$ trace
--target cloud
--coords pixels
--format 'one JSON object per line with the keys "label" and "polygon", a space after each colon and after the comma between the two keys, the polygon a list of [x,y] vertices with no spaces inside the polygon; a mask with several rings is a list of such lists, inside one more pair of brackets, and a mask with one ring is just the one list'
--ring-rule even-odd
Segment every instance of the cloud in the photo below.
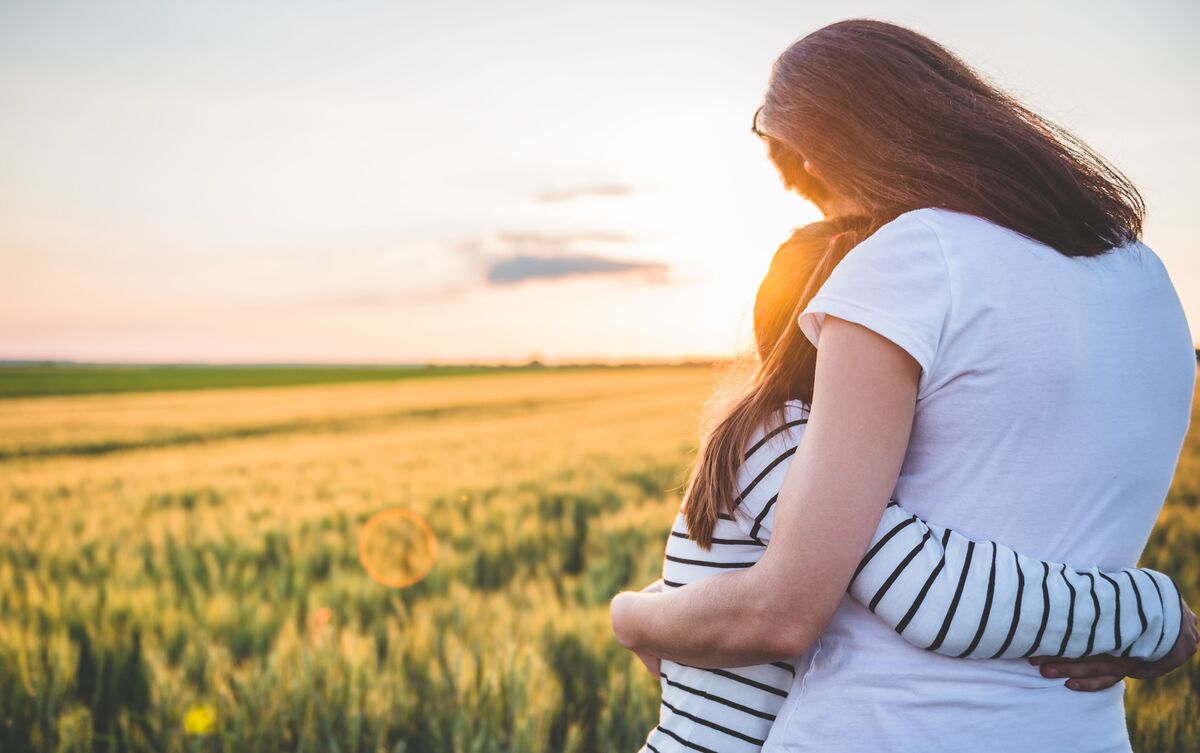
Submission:
{"label": "cloud", "polygon": [[554,282],[587,277],[608,277],[633,276],[648,284],[667,284],[671,282],[671,267],[663,262],[614,257],[597,251],[597,247],[629,243],[632,238],[621,233],[602,231],[543,232],[535,231],[504,231],[489,235],[464,238],[450,244],[448,249],[461,260],[470,279],[431,281],[415,285],[411,275],[405,280],[396,279],[397,288],[388,290],[384,274],[374,285],[318,301],[322,305],[344,307],[370,307],[443,302],[462,297],[481,287],[506,287],[532,281]]}
{"label": "cloud", "polygon": [[553,188],[545,190],[535,196],[535,200],[542,203],[552,203],[569,201],[579,198],[591,196],[607,197],[624,196],[632,193],[632,189],[627,185],[618,183],[604,183],[561,188]]}
{"label": "cloud", "polygon": [[[607,243],[626,243],[631,239],[624,234],[601,231],[554,234],[531,232],[503,232],[497,235],[497,240],[508,247],[507,251],[514,255],[524,254],[535,255],[569,255],[577,244],[590,242]],[[474,248],[479,251],[483,247],[477,244]]]}
{"label": "cloud", "polygon": [[[508,231],[496,234],[493,244],[485,244],[481,241],[467,242],[459,247],[460,252],[482,266],[487,284],[498,286],[509,285],[532,280],[550,281],[589,276],[607,276],[637,274],[648,282],[661,283],[667,280],[669,265],[660,262],[615,258],[586,248],[600,244],[623,244],[632,240],[622,233],[597,231],[578,231],[563,233],[548,233],[532,231]],[[487,245],[500,246],[500,251],[487,251]],[[578,250],[578,245],[585,245],[585,250]]]}
{"label": "cloud", "polygon": [[669,268],[665,263],[615,259],[594,255],[533,256],[521,254],[495,261],[487,271],[487,281],[493,285],[508,285],[536,279],[553,280],[573,277],[640,273],[648,282],[665,282]]}
{"label": "cloud", "polygon": [[360,306],[377,306],[401,304],[436,303],[460,297],[470,291],[470,286],[458,284],[410,288],[393,291],[365,290],[350,293],[325,300],[325,304],[329,305],[355,307]]}

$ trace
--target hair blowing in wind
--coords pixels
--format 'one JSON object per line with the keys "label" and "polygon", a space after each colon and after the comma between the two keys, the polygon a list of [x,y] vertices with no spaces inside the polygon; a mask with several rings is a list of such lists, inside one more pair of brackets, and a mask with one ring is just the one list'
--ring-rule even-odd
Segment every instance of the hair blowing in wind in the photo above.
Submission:
{"label": "hair blowing in wind", "polygon": [[1124,175],[1075,135],[1034,112],[989,82],[943,46],[914,31],[886,22],[854,19],[828,25],[796,41],[775,61],[770,74],[763,114],[770,127],[791,149],[818,165],[831,190],[857,200],[867,211],[876,227],[909,210],[933,207],[973,214],[1042,242],[1068,256],[1093,256],[1141,237],[1145,206],[1137,189]]}
{"label": "hair blowing in wind", "polygon": [[[819,203],[834,193],[854,199],[866,215],[817,224],[798,231],[780,251],[760,292],[755,314],[760,360],[750,379],[733,375],[708,404],[708,421],[683,494],[690,538],[708,548],[719,513],[731,511],[737,500],[736,479],[746,445],[759,425],[783,414],[784,401],[795,398],[811,404],[816,352],[795,321],[837,264],[857,243],[903,212],[932,206],[975,215],[1044,243],[1066,256],[1093,257],[1140,238],[1145,208],[1139,192],[1128,179],[1076,136],[1036,113],[990,83],[945,48],[925,36],[893,24],[870,20],[850,20],[828,25],[793,43],[773,64],[762,114],[769,126],[768,155],[779,171],[785,187]],[[803,169],[807,159],[820,167],[820,180]]]}
{"label": "hair blowing in wind", "polygon": [[811,405],[815,373],[816,349],[796,325],[796,319],[840,261],[856,244],[867,221],[860,217],[842,217],[798,228],[778,249],[759,288],[754,307],[754,331],[757,355],[753,378],[747,379],[735,368],[708,404],[711,429],[707,431],[686,486],[684,513],[690,537],[703,547],[710,548],[713,532],[720,513],[731,510],[737,495],[736,477],[744,458],[744,449],[757,428],[775,418],[774,426],[782,422],[786,401],[794,399]]}

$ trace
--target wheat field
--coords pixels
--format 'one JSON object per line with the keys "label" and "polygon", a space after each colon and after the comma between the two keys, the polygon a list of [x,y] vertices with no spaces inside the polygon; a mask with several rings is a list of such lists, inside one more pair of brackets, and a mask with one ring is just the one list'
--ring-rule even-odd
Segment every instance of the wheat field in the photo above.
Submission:
{"label": "wheat field", "polygon": [[[657,684],[608,637],[607,602],[614,592],[655,578],[687,463],[694,450],[701,405],[716,382],[712,366],[629,369],[539,370],[400,381],[3,399],[0,403],[0,751],[266,751],[461,752],[634,751],[657,715]],[[1158,682],[1131,683],[1126,702],[1136,751],[1194,751],[1200,748],[1200,661]],[[1173,573],[1194,604],[1200,602],[1200,439],[1193,434],[1143,564]],[[390,508],[408,510],[430,522],[437,556],[428,577],[406,588],[390,588],[370,578],[360,559],[359,536],[370,517]],[[387,566],[419,568],[423,551]]]}

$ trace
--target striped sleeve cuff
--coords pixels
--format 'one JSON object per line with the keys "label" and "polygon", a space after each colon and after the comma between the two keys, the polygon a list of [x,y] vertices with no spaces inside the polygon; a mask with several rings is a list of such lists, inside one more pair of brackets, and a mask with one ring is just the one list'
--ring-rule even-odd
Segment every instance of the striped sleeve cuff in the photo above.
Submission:
{"label": "striped sleeve cuff", "polygon": [[1140,601],[1140,609],[1136,614],[1137,622],[1132,624],[1133,629],[1145,623],[1145,628],[1135,633],[1133,639],[1114,649],[1109,653],[1119,653],[1124,656],[1152,661],[1162,658],[1171,651],[1180,633],[1182,618],[1182,601],[1180,592],[1173,579],[1163,573],[1145,568],[1125,569],[1135,605]]}

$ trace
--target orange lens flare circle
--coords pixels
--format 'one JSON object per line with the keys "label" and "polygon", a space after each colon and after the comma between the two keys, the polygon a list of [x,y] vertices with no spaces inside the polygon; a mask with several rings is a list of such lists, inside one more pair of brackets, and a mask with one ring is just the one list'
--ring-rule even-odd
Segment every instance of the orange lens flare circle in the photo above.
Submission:
{"label": "orange lens flare circle", "polygon": [[379,584],[394,588],[403,588],[419,582],[431,572],[437,556],[437,539],[430,525],[419,515],[406,509],[394,508],[377,513],[367,520],[360,530],[358,540],[359,559],[366,573]]}

